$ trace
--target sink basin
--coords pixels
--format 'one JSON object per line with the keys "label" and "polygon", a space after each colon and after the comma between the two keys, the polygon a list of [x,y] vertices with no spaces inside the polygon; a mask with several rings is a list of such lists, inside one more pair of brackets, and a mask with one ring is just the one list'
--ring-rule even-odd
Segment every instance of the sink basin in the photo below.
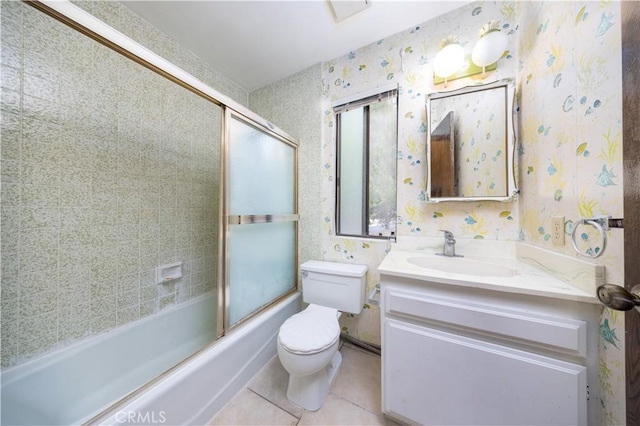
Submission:
{"label": "sink basin", "polygon": [[498,277],[511,277],[519,274],[518,271],[512,268],[463,257],[427,256],[421,257],[413,257],[406,259],[409,263],[426,269],[430,269],[443,272],[473,276]]}

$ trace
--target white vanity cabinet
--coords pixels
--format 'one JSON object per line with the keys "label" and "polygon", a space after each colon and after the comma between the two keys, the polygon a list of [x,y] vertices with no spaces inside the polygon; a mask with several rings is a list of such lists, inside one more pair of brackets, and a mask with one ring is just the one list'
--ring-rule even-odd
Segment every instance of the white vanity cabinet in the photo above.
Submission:
{"label": "white vanity cabinet", "polygon": [[381,275],[382,366],[382,398],[383,412],[392,418],[409,424],[466,425],[482,424],[501,425],[570,425],[599,423],[599,397],[597,393],[597,333],[598,306],[590,303],[483,289],[388,275]]}

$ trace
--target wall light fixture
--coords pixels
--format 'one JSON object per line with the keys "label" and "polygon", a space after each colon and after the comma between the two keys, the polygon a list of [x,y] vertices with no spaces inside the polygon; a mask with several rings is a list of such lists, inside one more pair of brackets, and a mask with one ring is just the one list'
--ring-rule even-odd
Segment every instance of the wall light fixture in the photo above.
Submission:
{"label": "wall light fixture", "polygon": [[443,78],[446,85],[448,78],[454,75],[464,67],[465,63],[465,55],[463,47],[459,44],[456,36],[449,36],[442,41],[440,45],[440,50],[436,56],[433,64],[434,76]]}
{"label": "wall light fixture", "polygon": [[500,29],[500,25],[499,21],[491,21],[480,30],[480,38],[473,48],[472,55],[472,59],[473,63],[482,68],[484,73],[487,66],[497,62],[504,54],[506,50],[508,41],[506,35]]}
{"label": "wall light fixture", "polygon": [[433,61],[434,84],[446,83],[449,81],[474,75],[481,74],[483,79],[486,72],[496,69],[498,60],[504,55],[508,44],[507,36],[501,30],[499,21],[490,21],[479,30],[480,38],[473,48],[471,55],[466,55],[456,36],[449,36],[440,42],[440,50]]}

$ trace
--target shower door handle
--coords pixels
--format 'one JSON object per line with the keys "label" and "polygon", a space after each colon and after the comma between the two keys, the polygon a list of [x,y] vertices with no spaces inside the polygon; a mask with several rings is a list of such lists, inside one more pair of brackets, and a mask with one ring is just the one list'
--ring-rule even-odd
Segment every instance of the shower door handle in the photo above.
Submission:
{"label": "shower door handle", "polygon": [[261,224],[267,223],[280,222],[299,221],[299,214],[292,214],[272,215],[268,215],[231,215],[227,216],[227,221],[229,225]]}
{"label": "shower door handle", "polygon": [[609,284],[605,284],[598,287],[597,291],[597,295],[600,301],[606,306],[612,309],[624,311],[630,310],[634,308],[640,312],[640,285],[637,285],[632,288],[630,292],[621,286]]}

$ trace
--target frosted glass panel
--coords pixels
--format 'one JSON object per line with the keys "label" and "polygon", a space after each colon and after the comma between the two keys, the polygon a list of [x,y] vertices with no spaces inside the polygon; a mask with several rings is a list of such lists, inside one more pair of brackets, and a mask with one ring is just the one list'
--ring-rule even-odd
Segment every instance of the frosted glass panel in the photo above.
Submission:
{"label": "frosted glass panel", "polygon": [[232,118],[230,125],[231,143],[229,147],[230,204],[229,211],[231,215],[288,214],[295,213],[294,193],[295,189],[295,166],[294,159],[295,149],[289,145],[245,123]]}
{"label": "frosted glass panel", "polygon": [[365,178],[364,173],[364,108],[361,107],[341,114],[340,153],[340,203],[339,228],[341,234],[352,235],[359,235],[363,233],[364,201],[365,192],[364,187]]}
{"label": "frosted glass panel", "polygon": [[281,223],[271,223],[230,226],[229,262],[230,300],[230,324],[234,324],[246,316],[295,287],[295,222],[283,222]]}

